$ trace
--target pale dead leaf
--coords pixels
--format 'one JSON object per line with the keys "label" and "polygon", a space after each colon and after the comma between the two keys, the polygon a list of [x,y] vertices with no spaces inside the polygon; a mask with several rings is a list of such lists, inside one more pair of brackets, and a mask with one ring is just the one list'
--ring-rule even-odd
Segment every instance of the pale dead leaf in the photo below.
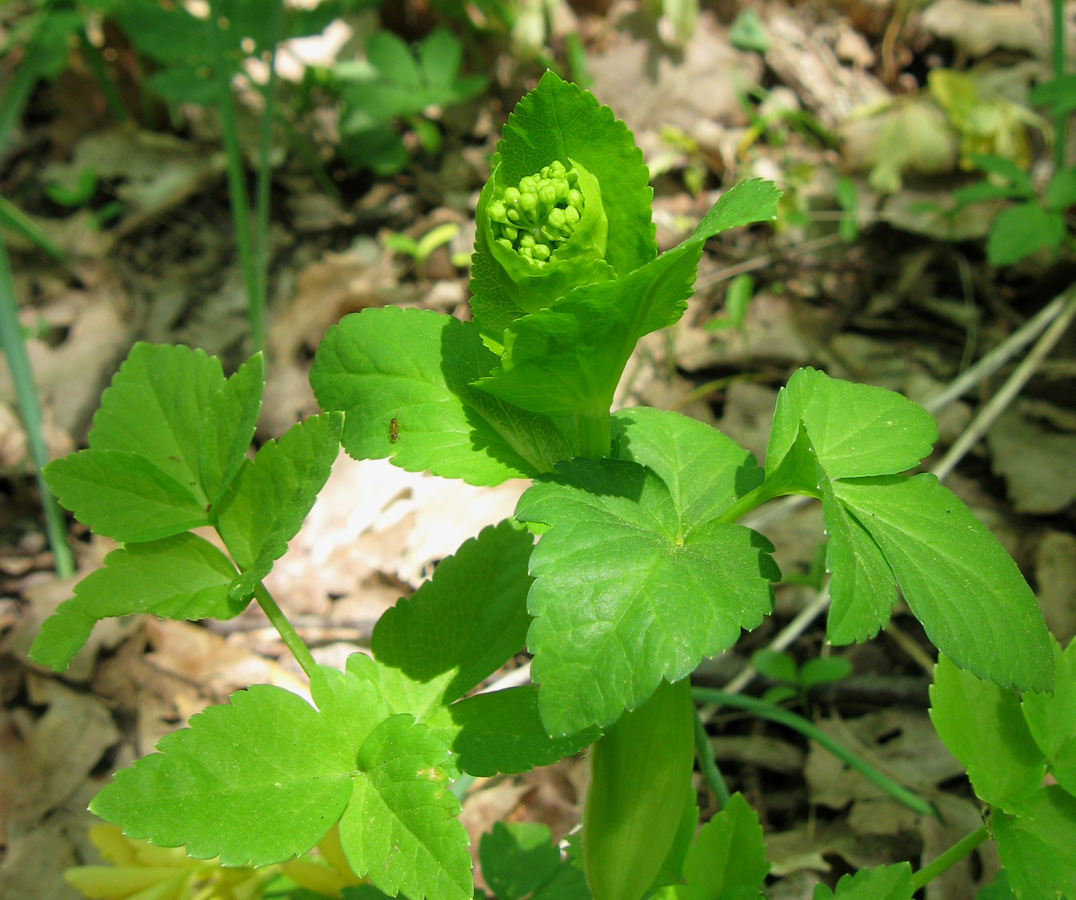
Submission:
{"label": "pale dead leaf", "polygon": [[1065,647],[1076,633],[1076,537],[1066,532],[1048,531],[1039,542],[1034,562],[1038,601],[1051,632]]}
{"label": "pale dead leaf", "polygon": [[987,435],[993,470],[1006,479],[1009,496],[1018,512],[1051,514],[1062,511],[1076,499],[1076,435],[1053,430],[1025,416],[1017,408],[1009,408],[993,425]]}
{"label": "pale dead leaf", "polygon": [[1050,44],[1048,34],[1032,10],[1018,3],[982,3],[975,0],[937,0],[924,11],[920,19],[921,26],[935,36],[952,41],[965,53],[973,58],[981,57],[998,48],[1027,52],[1040,58],[1047,59]]}

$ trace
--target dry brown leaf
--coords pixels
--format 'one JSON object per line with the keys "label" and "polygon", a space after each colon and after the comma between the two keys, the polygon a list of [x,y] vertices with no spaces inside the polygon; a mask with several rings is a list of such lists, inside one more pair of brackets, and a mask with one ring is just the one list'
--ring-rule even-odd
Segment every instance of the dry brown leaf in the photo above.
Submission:
{"label": "dry brown leaf", "polygon": [[981,57],[999,48],[1026,52],[1043,59],[1048,57],[1050,43],[1048,34],[1032,9],[1019,3],[982,3],[975,0],[937,0],[924,11],[920,19],[921,26],[937,37],[952,41],[965,53],[973,58]]}

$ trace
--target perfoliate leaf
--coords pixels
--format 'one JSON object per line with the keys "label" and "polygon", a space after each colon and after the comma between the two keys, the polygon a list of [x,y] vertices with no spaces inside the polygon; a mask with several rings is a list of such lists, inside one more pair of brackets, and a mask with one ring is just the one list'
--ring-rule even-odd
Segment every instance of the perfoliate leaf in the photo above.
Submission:
{"label": "perfoliate leaf", "polygon": [[1051,640],[1034,595],[1010,555],[963,503],[929,474],[908,478],[898,476],[833,482],[834,495],[877,543],[893,571],[906,602],[923,625],[931,642],[961,667],[1000,685],[1013,685],[1023,691],[1046,691],[1054,685]]}
{"label": "perfoliate leaf", "polygon": [[986,803],[1008,810],[1038,791],[1045,771],[1042,753],[1035,744],[1021,714],[1020,701],[1012,690],[981,680],[957,667],[942,654],[935,668],[933,684],[930,691],[932,722],[946,746],[966,768],[977,796]]}
{"label": "perfoliate leaf", "polygon": [[52,462],[43,468],[44,477],[60,503],[96,533],[123,542],[138,542],[158,540],[210,523],[206,504],[199,500],[189,485],[178,482],[145,457],[127,451],[87,449]]}
{"label": "perfoliate leaf", "polygon": [[1055,674],[1053,694],[1037,693],[1024,693],[1022,701],[1023,714],[1034,740],[1045,757],[1051,774],[1071,794],[1076,795],[1076,641],[1071,641],[1064,652],[1054,642]]}
{"label": "perfoliate leaf", "polygon": [[[795,442],[802,421],[821,469],[829,479],[896,474],[914,467],[930,453],[938,434],[935,420],[926,410],[897,393],[879,387],[836,380],[810,367],[795,372],[779,396],[767,450],[765,466],[767,477],[776,471]],[[817,490],[816,474],[812,472],[803,487],[809,491]]]}
{"label": "perfoliate leaf", "polygon": [[246,604],[232,602],[228,596],[228,586],[235,577],[235,568],[225,555],[204,539],[190,534],[182,534],[156,541],[130,545],[106,555],[103,567],[89,574],[75,587],[74,596],[60,605],[53,616],[46,620],[30,651],[31,659],[62,672],[88,638],[95,622],[102,618],[147,612],[162,618],[198,620],[205,618],[228,619],[240,613]]}
{"label": "perfoliate leaf", "polygon": [[301,698],[278,687],[258,685],[231,695],[230,704],[212,707],[190,719],[190,727],[165,736],[158,744],[158,751],[117,772],[113,781],[96,796],[90,806],[95,815],[122,826],[127,834],[165,847],[186,846],[191,857],[206,859],[220,855],[223,865],[265,865],[281,862],[309,850],[342,814],[350,798],[357,765],[337,727]]}
{"label": "perfoliate leaf", "polygon": [[1010,814],[994,808],[990,817],[990,825],[1013,894],[1020,900],[1053,900],[1059,896],[1076,897],[1076,799],[1059,786],[1048,786],[1041,789]]}
{"label": "perfoliate leaf", "polygon": [[766,860],[762,829],[757,815],[739,792],[732,795],[725,807],[701,828],[685,861],[683,876],[687,884],[699,890],[706,900],[720,900],[730,891],[740,888],[754,890],[747,896],[756,896],[770,867]]}
{"label": "perfoliate leaf", "polygon": [[310,379],[321,408],[347,412],[341,441],[353,458],[387,458],[408,471],[428,470],[440,476],[458,478],[477,485],[493,485],[515,477],[531,477],[552,467],[554,461],[574,455],[575,440],[554,420],[515,409],[470,385],[497,365],[497,357],[485,347],[475,326],[433,312],[384,308],[347,316],[328,332],[318,348]]}
{"label": "perfoliate leaf", "polygon": [[509,520],[487,528],[437,565],[431,580],[423,584],[410,599],[401,599],[377,621],[371,639],[371,649],[377,660],[387,666],[399,668],[413,681],[424,682],[444,676],[443,700],[446,704],[468,693],[522,649],[531,619],[526,610],[526,597],[532,581],[527,570],[534,540],[529,533]]}
{"label": "perfoliate leaf", "polygon": [[903,862],[893,865],[860,870],[853,874],[844,874],[837,883],[835,892],[823,884],[816,884],[812,900],[911,900],[914,892],[910,863]]}
{"label": "perfoliate leaf", "polygon": [[[651,470],[623,460],[581,458],[559,465],[553,474],[540,480],[520,499],[516,515],[521,521],[549,525],[531,558],[531,574],[536,578],[527,605],[535,619],[527,642],[535,657],[531,673],[538,684],[543,723],[552,735],[567,735],[591,725],[602,727],[616,721],[623,710],[638,707],[663,680],[677,680],[689,674],[704,657],[717,654],[732,644],[742,628],[754,628],[772,608],[771,581],[780,576],[769,555],[772,545],[755,532],[728,523],[687,520],[669,487]],[[714,460],[714,468],[725,468],[734,457],[741,464],[745,452],[733,446],[727,449],[728,461]]]}
{"label": "perfoliate leaf", "polygon": [[222,498],[215,518],[217,529],[242,573],[233,588],[235,596],[249,598],[260,581],[271,569],[274,561],[283,555],[291,538],[297,533],[329,475],[332,464],[338,454],[342,417],[341,413],[326,413],[292,426],[278,442],[270,440],[261,447],[252,461],[246,461]]}

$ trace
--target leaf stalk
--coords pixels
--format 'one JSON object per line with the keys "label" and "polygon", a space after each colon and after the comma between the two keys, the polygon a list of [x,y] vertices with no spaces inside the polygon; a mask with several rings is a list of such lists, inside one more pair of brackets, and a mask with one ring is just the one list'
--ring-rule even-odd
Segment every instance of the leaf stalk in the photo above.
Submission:
{"label": "leaf stalk", "polygon": [[929,882],[943,873],[966,856],[988,838],[987,826],[982,825],[950,847],[928,864],[913,874],[912,881],[914,891],[918,891]]}
{"label": "leaf stalk", "polygon": [[288,619],[264,586],[260,582],[255,590],[255,598],[259,605],[265,613],[285,644],[307,676],[311,678],[316,670],[317,665],[310,651]]}

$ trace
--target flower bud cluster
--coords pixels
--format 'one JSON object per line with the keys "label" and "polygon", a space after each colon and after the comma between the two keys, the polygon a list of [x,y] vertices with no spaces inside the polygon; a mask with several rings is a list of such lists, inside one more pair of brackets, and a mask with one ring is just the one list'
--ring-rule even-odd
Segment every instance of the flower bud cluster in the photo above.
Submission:
{"label": "flower bud cluster", "polygon": [[543,265],[560,246],[570,238],[579,222],[584,208],[584,200],[578,184],[578,175],[574,167],[568,171],[562,162],[556,160],[535,174],[521,178],[517,187],[505,188],[487,207],[495,241],[538,265]]}

